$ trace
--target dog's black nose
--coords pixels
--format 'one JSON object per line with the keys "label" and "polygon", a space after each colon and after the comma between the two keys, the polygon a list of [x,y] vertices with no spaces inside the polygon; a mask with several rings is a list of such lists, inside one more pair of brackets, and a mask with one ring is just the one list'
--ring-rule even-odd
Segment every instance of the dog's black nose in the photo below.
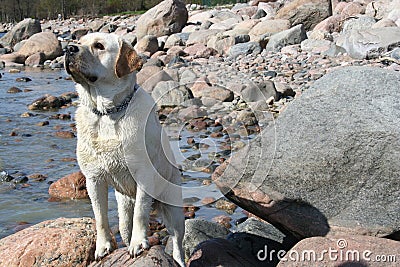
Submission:
{"label": "dog's black nose", "polygon": [[68,45],[66,51],[68,54],[73,54],[79,52],[79,47],[75,45]]}

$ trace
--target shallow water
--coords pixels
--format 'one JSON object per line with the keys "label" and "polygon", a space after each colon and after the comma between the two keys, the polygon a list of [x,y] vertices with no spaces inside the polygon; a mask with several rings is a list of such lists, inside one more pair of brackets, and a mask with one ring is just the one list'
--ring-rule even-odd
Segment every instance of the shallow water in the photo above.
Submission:
{"label": "shallow water", "polygon": [[[39,182],[32,180],[22,184],[15,184],[11,182],[0,182],[0,238],[13,233],[24,224],[34,224],[46,220],[62,217],[72,217],[93,216],[89,200],[74,200],[59,202],[50,202],[48,192],[49,184],[68,174],[79,171],[78,162],[69,160],[75,158],[76,138],[68,139],[62,139],[54,136],[55,132],[62,130],[71,130],[71,124],[74,120],[59,120],[49,119],[50,115],[70,113],[73,117],[75,110],[74,106],[56,111],[29,111],[26,105],[45,94],[58,96],[66,92],[74,91],[74,82],[65,79],[69,75],[63,70],[44,70],[34,69],[24,70],[20,73],[12,74],[5,69],[0,80],[0,171],[4,170],[14,177],[21,175],[29,175],[37,173],[49,176],[45,181]],[[204,179],[210,179],[210,174],[202,172],[190,171],[185,171],[184,194],[187,203],[201,206],[200,200],[206,197],[212,196],[218,199],[221,195],[215,185],[201,186]],[[196,133],[189,133],[183,129],[168,128],[168,134],[174,136],[178,130],[182,137],[181,141],[170,140],[179,165],[184,165],[184,158],[198,152],[189,149],[181,150],[188,136],[193,136],[197,138]],[[210,220],[217,215],[228,214],[211,206],[202,206],[196,213],[196,217]],[[109,217],[111,226],[116,225],[117,221],[116,205],[112,189],[110,189]],[[7,93],[7,89],[14,86],[22,90],[28,89],[33,91],[14,94]],[[215,152],[214,145],[200,153],[205,160],[210,152]],[[236,209],[235,213],[231,216],[234,220],[243,216],[241,209]],[[28,77],[33,80],[29,82],[16,82],[18,77]],[[24,118],[20,115],[28,111],[36,115],[37,116]],[[47,120],[51,123],[46,126],[37,126],[36,123]],[[12,131],[17,132],[17,136],[9,136]],[[203,142],[215,142],[215,140],[208,139]]]}

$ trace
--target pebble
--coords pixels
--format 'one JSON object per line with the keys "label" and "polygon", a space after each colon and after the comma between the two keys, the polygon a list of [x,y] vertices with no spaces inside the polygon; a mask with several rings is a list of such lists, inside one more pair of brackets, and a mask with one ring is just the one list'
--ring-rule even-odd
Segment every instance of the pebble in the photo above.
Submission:
{"label": "pebble", "polygon": [[7,92],[8,93],[14,93],[12,94],[17,93],[23,92],[22,91],[22,90],[16,87],[12,87],[8,89]]}
{"label": "pebble", "polygon": [[22,116],[19,116],[25,118],[28,117],[34,117],[35,115],[34,114],[29,112],[26,112],[20,115]]}
{"label": "pebble", "polygon": [[75,134],[73,132],[69,131],[59,131],[55,133],[56,138],[57,137],[67,139],[76,137],[75,136]]}
{"label": "pebble", "polygon": [[237,205],[229,201],[223,199],[219,199],[215,204],[215,207],[218,209],[226,211],[227,213],[231,214],[236,210],[237,206]]}
{"label": "pebble", "polygon": [[20,77],[15,79],[17,80],[15,81],[20,82],[29,82],[33,80],[27,77]]}
{"label": "pebble", "polygon": [[216,201],[217,200],[213,197],[206,197],[202,199],[201,203],[205,205],[209,205]]}
{"label": "pebble", "polygon": [[226,215],[221,215],[217,216],[213,218],[212,217],[212,222],[213,221],[223,226],[228,229],[230,229],[232,226],[230,222],[232,221],[232,218]]}
{"label": "pebble", "polygon": [[38,126],[44,126],[49,125],[49,121],[43,121],[35,124]]}
{"label": "pebble", "polygon": [[22,71],[18,69],[11,69],[10,68],[9,73],[19,73]]}
{"label": "pebble", "polygon": [[49,176],[38,173],[34,173],[36,174],[32,174],[27,177],[31,180],[37,181],[35,182],[40,182],[45,181],[48,177]]}

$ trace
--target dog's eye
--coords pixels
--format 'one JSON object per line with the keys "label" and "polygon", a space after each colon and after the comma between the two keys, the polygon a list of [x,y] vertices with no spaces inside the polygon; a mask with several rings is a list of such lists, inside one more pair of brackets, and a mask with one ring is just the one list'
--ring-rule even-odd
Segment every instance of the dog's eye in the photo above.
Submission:
{"label": "dog's eye", "polygon": [[96,49],[103,50],[105,49],[104,45],[99,42],[96,42],[94,45],[95,50]]}

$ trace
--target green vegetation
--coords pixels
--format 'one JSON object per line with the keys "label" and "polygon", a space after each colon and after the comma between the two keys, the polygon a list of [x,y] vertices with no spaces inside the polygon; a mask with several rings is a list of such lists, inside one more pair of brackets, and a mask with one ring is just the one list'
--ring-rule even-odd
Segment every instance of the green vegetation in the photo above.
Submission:
{"label": "green vegetation", "polygon": [[142,14],[148,9],[162,1],[160,0],[54,0],[0,0],[0,22],[17,22],[28,17],[42,19],[53,19],[57,18],[59,13],[64,18],[80,16],[100,16],[106,14],[119,14],[123,13],[130,14]]}
{"label": "green vegetation", "polygon": [[[163,0],[0,0],[0,22],[18,22],[28,17],[40,19],[56,19],[60,13],[63,18],[75,17],[96,16],[122,14],[132,15],[139,14],[143,14],[147,10],[161,2]],[[238,2],[247,2],[247,0],[182,0],[187,4],[195,4],[211,6],[230,4],[234,4]]]}

